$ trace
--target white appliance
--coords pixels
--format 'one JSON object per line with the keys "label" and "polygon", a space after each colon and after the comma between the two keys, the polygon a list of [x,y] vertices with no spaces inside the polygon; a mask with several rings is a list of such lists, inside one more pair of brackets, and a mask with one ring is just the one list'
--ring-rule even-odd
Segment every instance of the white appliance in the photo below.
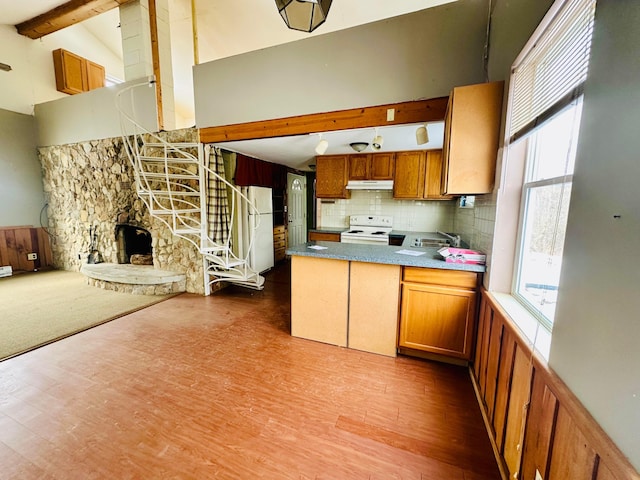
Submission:
{"label": "white appliance", "polygon": [[353,215],[349,217],[349,230],[341,233],[341,243],[373,244],[378,245],[389,245],[389,234],[392,229],[393,217],[388,216]]}
{"label": "white appliance", "polygon": [[[249,186],[251,187],[241,187],[241,191],[257,209],[255,210],[247,206],[246,202],[236,197],[237,213],[237,227],[238,231],[237,240],[238,244],[237,253],[240,258],[247,257],[247,251],[251,248],[248,258],[248,264],[254,271],[263,272],[270,269],[274,266],[273,227],[272,188]],[[253,226],[257,226],[253,234],[253,243],[251,246],[251,233]]]}

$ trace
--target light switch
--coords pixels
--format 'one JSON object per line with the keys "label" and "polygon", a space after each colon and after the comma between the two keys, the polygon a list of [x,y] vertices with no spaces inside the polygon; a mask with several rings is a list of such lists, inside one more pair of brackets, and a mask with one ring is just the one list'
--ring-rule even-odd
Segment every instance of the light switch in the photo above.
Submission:
{"label": "light switch", "polygon": [[395,117],[395,109],[391,108],[392,109],[387,109],[387,121],[394,121]]}

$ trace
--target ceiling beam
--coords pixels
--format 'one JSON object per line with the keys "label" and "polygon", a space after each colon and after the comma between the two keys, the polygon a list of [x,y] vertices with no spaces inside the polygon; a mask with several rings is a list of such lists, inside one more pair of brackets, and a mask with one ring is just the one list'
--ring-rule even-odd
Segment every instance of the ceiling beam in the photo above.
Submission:
{"label": "ceiling beam", "polygon": [[68,2],[38,16],[16,25],[17,32],[32,39],[37,39],[49,34],[80,22],[130,2],[131,0],[70,0]]}
{"label": "ceiling beam", "polygon": [[[200,141],[204,143],[211,143],[299,135],[351,129],[426,122],[444,121],[448,97],[442,97],[433,99],[413,101],[384,105],[290,117],[285,118],[205,128],[200,128]],[[388,120],[389,110],[393,110],[393,120]]]}

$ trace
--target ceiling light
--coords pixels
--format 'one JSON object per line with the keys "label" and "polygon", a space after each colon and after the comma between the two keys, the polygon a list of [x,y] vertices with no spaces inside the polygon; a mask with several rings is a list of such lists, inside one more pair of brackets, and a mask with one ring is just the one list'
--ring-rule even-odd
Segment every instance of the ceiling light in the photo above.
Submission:
{"label": "ceiling light", "polygon": [[319,155],[323,155],[326,151],[328,147],[328,141],[323,139],[322,138],[322,134],[319,134],[320,138],[319,142],[315,148],[315,152]]}
{"label": "ceiling light", "polygon": [[331,6],[332,0],[276,0],[276,4],[279,12],[286,24],[291,29],[307,32],[311,32],[325,21]]}
{"label": "ceiling light", "polygon": [[429,142],[429,138],[427,129],[427,125],[421,125],[416,131],[416,141],[418,145],[420,145],[425,144]]}
{"label": "ceiling light", "polygon": [[376,127],[375,132],[375,136],[372,142],[372,149],[375,150],[380,150],[383,144],[384,140],[382,136],[378,134],[378,130]]}
{"label": "ceiling light", "polygon": [[350,143],[351,148],[355,151],[357,152],[361,152],[367,148],[369,144],[365,142],[352,142],[354,143]]}

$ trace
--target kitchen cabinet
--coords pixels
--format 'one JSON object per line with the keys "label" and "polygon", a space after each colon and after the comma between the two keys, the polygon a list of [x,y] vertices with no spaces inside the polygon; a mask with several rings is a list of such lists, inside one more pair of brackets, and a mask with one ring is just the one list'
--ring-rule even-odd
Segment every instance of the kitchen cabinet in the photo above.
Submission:
{"label": "kitchen cabinet", "polygon": [[403,353],[425,352],[466,361],[470,359],[472,351],[472,343],[475,326],[477,287],[479,280],[477,273],[465,271],[409,267],[405,267],[403,273],[399,346]]}
{"label": "kitchen cabinet", "polygon": [[424,193],[425,171],[426,154],[425,151],[410,151],[406,152],[397,152],[395,155],[393,197],[397,199],[421,199]]}
{"label": "kitchen cabinet", "polygon": [[291,334],[294,336],[383,355],[396,356],[397,344],[399,293],[401,269],[400,265],[389,265],[292,255],[291,268]]}
{"label": "kitchen cabinet", "polygon": [[285,256],[287,238],[286,233],[286,229],[284,225],[278,225],[273,228],[274,261],[278,262],[284,259],[286,255]]}
{"label": "kitchen cabinet", "polygon": [[348,177],[348,155],[328,155],[326,156],[320,156],[316,157],[316,198],[350,198],[350,191],[346,189]]}
{"label": "kitchen cabinet", "polygon": [[376,153],[374,154],[361,154],[349,155],[348,161],[349,163],[349,180],[393,180],[394,176],[394,169],[395,153]]}
{"label": "kitchen cabinet", "polygon": [[442,194],[455,195],[478,194],[491,193],[494,182],[502,109],[503,81],[454,88],[450,95],[445,120],[445,131],[443,149]]}
{"label": "kitchen cabinet", "polygon": [[310,231],[308,234],[309,241],[323,241],[340,242],[340,233],[322,232],[316,232]]}
{"label": "kitchen cabinet", "polygon": [[103,87],[105,83],[105,71],[104,67],[66,50],[62,49],[57,49],[52,52],[53,56],[56,85],[56,90],[69,94],[77,94]]}
{"label": "kitchen cabinet", "polygon": [[433,200],[448,200],[454,198],[452,195],[442,194],[442,187],[443,154],[442,150],[431,150],[426,151],[425,172],[425,183],[423,195],[423,198]]}

